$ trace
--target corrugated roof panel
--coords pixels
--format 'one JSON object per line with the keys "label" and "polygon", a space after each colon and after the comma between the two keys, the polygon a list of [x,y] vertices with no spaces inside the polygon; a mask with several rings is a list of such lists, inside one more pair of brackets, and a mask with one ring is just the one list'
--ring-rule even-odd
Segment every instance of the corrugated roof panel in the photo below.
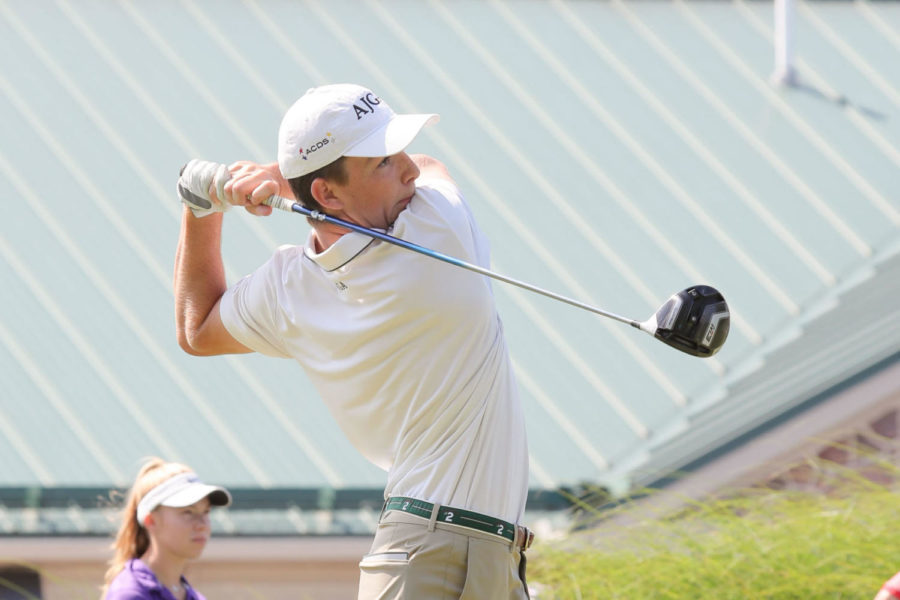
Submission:
{"label": "corrugated roof panel", "polygon": [[[8,218],[0,224],[2,299],[0,352],[5,352],[0,421],[23,433],[22,462],[0,475],[0,486],[44,480],[97,483],[131,475],[141,457],[151,452],[186,461],[210,479],[233,485],[380,486],[384,476],[352,450],[297,364],[251,356],[199,359],[183,354],[174,342],[171,279],[180,210],[172,190],[178,169],[190,158],[272,160],[280,114],[305,88],[326,82],[357,81],[374,87],[398,112],[440,111],[442,123],[423,132],[412,148],[440,156],[455,175],[491,240],[496,271],[632,318],[645,319],[671,294],[696,282],[718,286],[735,310],[729,342],[707,362],[685,356],[620,324],[494,281],[526,408],[536,486],[587,480],[622,486],[651,470],[678,465],[792,404],[837,374],[852,374],[898,347],[893,337],[825,353],[835,335],[853,336],[855,311],[884,312],[900,209],[894,178],[900,155],[896,72],[900,67],[900,10],[895,3],[799,3],[796,45],[799,86],[772,86],[771,3],[503,2],[390,2],[173,1],[150,4],[63,1],[50,6],[0,3],[0,169]],[[223,245],[229,282],[258,266],[278,244],[303,241],[309,226],[295,215],[256,219],[235,211],[227,217]],[[37,421],[55,429],[66,452],[35,442]],[[771,363],[806,353],[818,360],[779,374]],[[28,359],[38,366],[45,389],[21,368]],[[822,298],[836,301],[833,311],[821,313]],[[66,405],[82,425],[66,424]],[[23,394],[34,402],[3,404]]]}

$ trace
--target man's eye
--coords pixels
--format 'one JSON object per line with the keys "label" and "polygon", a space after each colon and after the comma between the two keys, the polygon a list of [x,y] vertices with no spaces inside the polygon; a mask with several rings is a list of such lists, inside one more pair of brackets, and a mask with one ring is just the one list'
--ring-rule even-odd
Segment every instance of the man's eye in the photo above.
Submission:
{"label": "man's eye", "polygon": [[390,161],[390,156],[386,157],[379,163],[379,166],[383,166],[387,165]]}

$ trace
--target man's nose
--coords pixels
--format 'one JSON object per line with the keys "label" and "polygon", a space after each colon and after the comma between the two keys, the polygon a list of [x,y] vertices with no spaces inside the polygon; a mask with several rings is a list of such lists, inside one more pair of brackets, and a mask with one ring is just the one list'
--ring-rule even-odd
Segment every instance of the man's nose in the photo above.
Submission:
{"label": "man's nose", "polygon": [[406,162],[404,166],[404,173],[403,182],[405,183],[417,179],[420,173],[420,170],[414,161],[409,156],[406,152],[402,152],[401,155]]}

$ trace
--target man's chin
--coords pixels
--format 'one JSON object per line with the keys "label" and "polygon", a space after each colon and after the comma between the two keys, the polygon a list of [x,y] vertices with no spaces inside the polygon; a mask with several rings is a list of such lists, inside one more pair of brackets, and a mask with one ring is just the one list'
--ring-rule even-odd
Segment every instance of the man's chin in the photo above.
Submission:
{"label": "man's chin", "polygon": [[411,203],[412,197],[401,200],[397,206],[396,214],[392,220],[392,224],[396,219],[403,211],[407,209],[410,203]]}

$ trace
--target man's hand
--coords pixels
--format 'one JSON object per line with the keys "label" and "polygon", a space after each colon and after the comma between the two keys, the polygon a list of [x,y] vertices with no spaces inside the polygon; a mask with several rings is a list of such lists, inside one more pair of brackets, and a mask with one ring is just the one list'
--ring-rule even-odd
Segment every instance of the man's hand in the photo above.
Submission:
{"label": "man's hand", "polygon": [[228,166],[231,178],[224,186],[225,198],[233,205],[244,205],[247,211],[258,216],[267,216],[271,214],[272,208],[261,203],[275,194],[292,198],[289,186],[281,175],[277,163],[262,165],[248,161],[240,161]]}
{"label": "man's hand", "polygon": [[244,206],[248,212],[260,216],[271,215],[272,208],[261,203],[273,195],[291,196],[289,185],[282,177],[276,163],[264,165],[248,161],[240,161],[228,166],[218,163],[194,159],[184,166],[180,175],[177,188],[179,196],[183,203],[190,208],[195,217],[203,217],[216,212],[225,212],[232,206]]}

